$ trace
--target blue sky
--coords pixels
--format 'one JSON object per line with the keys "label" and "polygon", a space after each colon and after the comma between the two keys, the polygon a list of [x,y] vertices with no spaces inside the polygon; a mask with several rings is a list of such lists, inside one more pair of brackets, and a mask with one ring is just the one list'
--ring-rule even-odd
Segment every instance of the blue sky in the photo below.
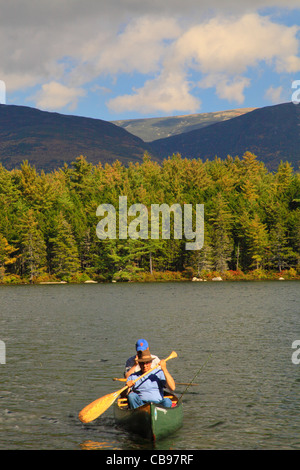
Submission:
{"label": "blue sky", "polygon": [[248,107],[259,107],[291,101],[293,81],[300,80],[300,0],[227,0],[184,0],[148,1],[144,0],[40,0],[0,0],[0,79],[6,84],[6,104],[24,105],[55,112],[112,120],[181,115]]}

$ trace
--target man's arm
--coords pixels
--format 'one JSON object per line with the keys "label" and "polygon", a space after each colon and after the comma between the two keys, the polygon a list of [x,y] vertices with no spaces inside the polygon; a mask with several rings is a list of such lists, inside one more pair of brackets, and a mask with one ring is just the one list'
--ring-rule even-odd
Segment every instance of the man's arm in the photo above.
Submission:
{"label": "man's arm", "polygon": [[161,360],[160,362],[160,366],[162,370],[164,373],[166,380],[166,386],[172,391],[176,390],[174,389],[176,388],[174,379],[168,371],[166,366],[166,362],[165,360]]}
{"label": "man's arm", "polygon": [[136,354],[136,357],[135,357],[133,366],[124,373],[125,379],[127,379],[130,375],[134,373],[137,365],[138,365],[138,357]]}

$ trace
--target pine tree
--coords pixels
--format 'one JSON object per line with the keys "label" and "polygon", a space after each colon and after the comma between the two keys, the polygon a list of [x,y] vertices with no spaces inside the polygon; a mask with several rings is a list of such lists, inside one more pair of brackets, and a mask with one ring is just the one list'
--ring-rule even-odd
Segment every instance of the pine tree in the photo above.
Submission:
{"label": "pine tree", "polygon": [[[289,244],[292,250],[293,250],[294,256],[293,264],[295,268],[297,268],[298,272],[300,272],[300,208],[297,209],[291,214],[288,223],[290,236],[289,237]],[[299,198],[299,202],[300,204],[300,200]]]}
{"label": "pine tree", "polygon": [[250,219],[246,219],[244,222],[245,238],[247,249],[247,251],[251,259],[250,266],[258,269],[264,267],[264,264],[267,258],[268,252],[269,240],[266,225],[261,222],[258,214],[255,214],[254,218]]}
{"label": "pine tree", "polygon": [[239,186],[241,190],[242,194],[241,195],[243,200],[241,205],[249,211],[256,212],[257,210],[257,202],[259,199],[263,181],[266,174],[266,169],[263,163],[258,161],[256,156],[252,153],[247,151],[243,156],[239,173]]}
{"label": "pine tree", "polygon": [[288,244],[288,238],[286,235],[286,229],[280,219],[276,224],[271,230],[269,235],[270,245],[270,267],[276,269],[280,272],[284,269],[292,267],[293,264],[296,257],[296,253],[294,253],[292,249]]}
{"label": "pine tree", "polygon": [[20,247],[20,258],[22,269],[22,274],[29,275],[30,281],[32,281],[46,270],[47,266],[47,256],[45,240],[36,220],[34,211],[30,209],[20,218],[18,226]]}
{"label": "pine tree", "polygon": [[191,258],[190,261],[194,271],[196,271],[197,275],[202,276],[206,272],[212,271],[214,268],[214,256],[210,233],[209,232],[209,227],[207,223],[205,223],[204,236],[204,243],[202,249],[193,251],[190,255]]}
{"label": "pine tree", "polygon": [[96,188],[95,189],[94,167],[91,163],[87,162],[86,158],[80,155],[72,164],[73,168],[68,171],[68,178],[70,185],[71,190],[75,192],[82,203],[83,204],[90,200],[90,198],[94,196]]}
{"label": "pine tree", "polygon": [[51,267],[51,272],[59,278],[64,279],[69,278],[80,269],[80,263],[78,255],[78,251],[74,236],[73,235],[72,228],[61,212],[54,218],[54,230],[52,236],[49,241],[50,245]]}
{"label": "pine tree", "polygon": [[17,249],[8,243],[7,239],[0,233],[0,279],[2,279],[5,274],[6,266],[13,264],[16,262],[17,258],[18,257],[14,256],[17,251]]}
{"label": "pine tree", "polygon": [[230,261],[233,248],[233,241],[231,233],[231,215],[228,206],[221,193],[219,193],[214,201],[214,206],[211,211],[209,221],[211,225],[211,237],[213,252],[215,270],[222,273],[228,269],[228,262]]}

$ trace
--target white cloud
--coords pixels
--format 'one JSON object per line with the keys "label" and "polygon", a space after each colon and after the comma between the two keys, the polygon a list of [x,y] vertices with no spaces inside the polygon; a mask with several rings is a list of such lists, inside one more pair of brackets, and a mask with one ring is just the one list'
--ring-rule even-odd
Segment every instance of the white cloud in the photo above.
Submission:
{"label": "white cloud", "polygon": [[137,72],[144,77],[144,84],[109,101],[110,109],[117,111],[124,110],[171,113],[175,111],[194,112],[200,109],[201,100],[195,95],[195,87],[198,86],[197,95],[202,88],[212,87],[221,99],[243,103],[246,89],[250,86],[249,70],[265,65],[278,73],[297,73],[300,69],[298,26],[286,26],[256,12],[257,8],[272,7],[299,8],[299,0],[252,0],[210,0],[209,5],[203,0],[168,0],[162,1],[120,0],[88,0],[82,2],[71,0],[54,0],[46,2],[12,0],[5,2],[1,0],[0,33],[0,78],[5,81],[8,93],[15,90],[25,90],[34,86],[41,86],[40,92],[35,95],[35,104],[44,109],[60,109],[67,106],[74,110],[79,98],[84,96],[84,87],[90,87],[98,80],[98,87],[107,86],[100,78],[109,76],[117,78],[122,74],[132,77]]}
{"label": "white cloud", "polygon": [[177,22],[172,18],[155,18],[147,16],[134,21],[128,24],[125,31],[117,35],[115,39],[110,38],[110,42],[103,51],[97,53],[97,73],[109,73],[113,74],[121,72],[130,73],[137,71],[144,74],[152,73],[159,70],[160,60],[166,54],[168,47],[165,41],[170,41],[177,38],[181,31]]}
{"label": "white cloud", "polygon": [[281,86],[276,87],[270,86],[267,90],[265,94],[266,99],[275,104],[277,104],[281,102],[282,100],[283,87]]}
{"label": "white cloud", "polygon": [[148,80],[143,87],[139,89],[135,89],[132,95],[125,95],[112,99],[108,102],[108,106],[113,112],[133,111],[137,111],[143,114],[149,113],[156,111],[167,113],[171,113],[175,111],[188,112],[195,112],[199,108],[201,104],[200,100],[194,97],[190,92],[190,86],[186,78],[178,73],[165,73],[155,79]]}
{"label": "white cloud", "polygon": [[250,79],[246,77],[240,76],[236,76],[230,77],[225,70],[224,74],[209,74],[202,80],[197,83],[200,88],[215,88],[216,93],[219,98],[224,99],[230,102],[235,102],[241,105],[244,101],[244,89],[250,86]]}
{"label": "white cloud", "polygon": [[39,91],[35,97],[36,103],[38,108],[43,109],[54,110],[62,108],[67,106],[71,110],[75,109],[79,98],[84,96],[86,93],[83,89],[77,88],[72,88],[53,81],[43,85],[41,91]]}
{"label": "white cloud", "polygon": [[294,72],[296,68],[300,66],[299,60],[296,56],[299,44],[296,35],[300,28],[295,26],[291,27],[274,23],[269,18],[254,14],[246,14],[238,18],[228,18],[216,17],[203,24],[192,27],[181,36],[177,44],[177,53],[179,57],[184,57],[198,66],[202,73],[213,73],[226,72],[232,74],[241,74],[250,66],[256,65],[261,61],[271,62],[274,60],[278,68],[285,67],[285,70]]}
{"label": "white cloud", "polygon": [[216,92],[219,97],[226,100],[230,102],[234,102],[241,105],[244,101],[244,91],[245,87],[250,87],[250,80],[246,77],[235,77],[231,82],[227,79],[221,79],[216,85]]}
{"label": "white cloud", "polygon": [[285,57],[279,57],[277,61],[277,65],[276,68],[278,72],[279,73],[283,72],[291,73],[295,73],[299,72],[300,68],[300,58],[295,55],[288,55]]}
{"label": "white cloud", "polygon": [[219,98],[240,104],[244,103],[244,94],[245,88],[250,86],[250,80],[246,72],[252,67],[258,67],[262,62],[279,71],[282,67],[287,72],[294,72],[300,70],[300,60],[297,56],[298,48],[298,41],[296,37],[299,28],[286,26],[274,23],[268,17],[262,17],[257,14],[246,14],[239,18],[226,18],[216,17],[204,23],[189,28],[173,41],[164,60],[161,74],[153,80],[148,80],[144,86],[134,91],[132,95],[121,96],[109,101],[109,107],[114,111],[123,111],[127,110],[147,113],[155,111],[169,112],[180,111],[195,112],[200,109],[200,101],[192,95],[191,86],[188,80],[188,75],[191,70],[199,75],[198,87],[203,88],[214,87]]}

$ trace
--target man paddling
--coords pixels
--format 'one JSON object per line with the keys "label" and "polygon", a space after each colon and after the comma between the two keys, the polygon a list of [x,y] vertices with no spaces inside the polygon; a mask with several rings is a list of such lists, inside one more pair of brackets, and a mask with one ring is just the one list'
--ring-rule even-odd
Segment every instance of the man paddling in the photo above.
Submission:
{"label": "man paddling", "polygon": [[128,377],[127,386],[131,389],[128,395],[129,408],[136,408],[150,402],[159,404],[165,407],[172,407],[172,400],[164,397],[164,387],[168,387],[171,391],[175,391],[175,383],[173,378],[167,369],[165,360],[160,360],[160,369],[155,369],[146,376],[135,382],[134,381],[153,367],[153,361],[149,349],[141,352],[137,360],[140,367],[140,371],[133,373]]}

